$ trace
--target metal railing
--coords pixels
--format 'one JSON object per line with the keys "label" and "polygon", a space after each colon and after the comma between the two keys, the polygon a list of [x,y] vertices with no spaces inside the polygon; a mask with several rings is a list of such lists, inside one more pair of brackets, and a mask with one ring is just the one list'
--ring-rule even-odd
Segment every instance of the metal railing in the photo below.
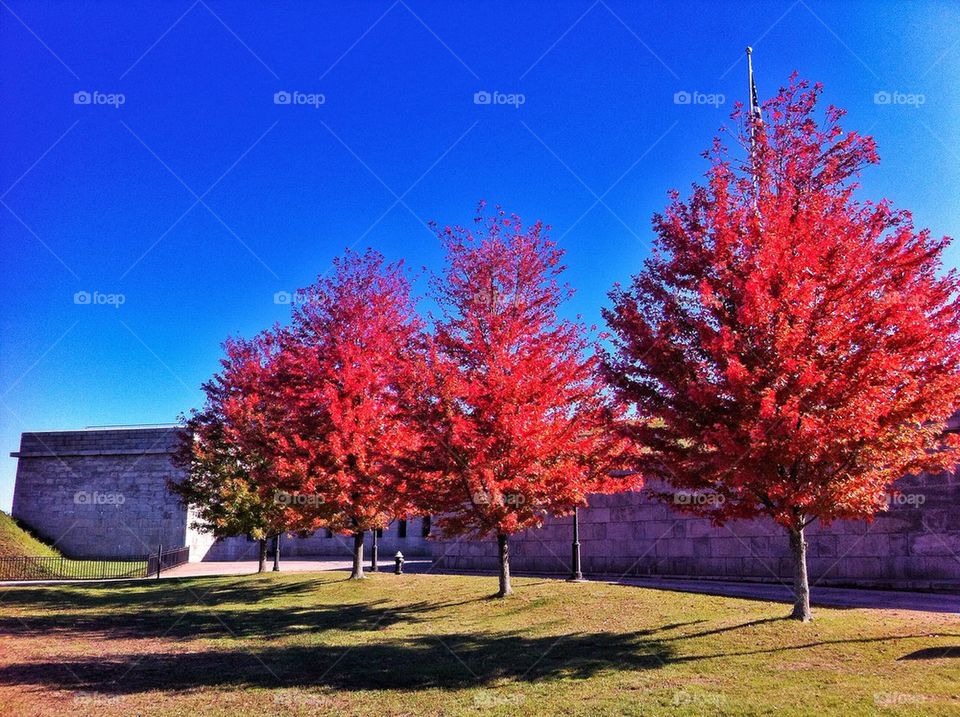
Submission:
{"label": "metal railing", "polygon": [[113,557],[106,559],[74,559],[63,557],[0,557],[0,580],[22,581],[37,580],[98,580],[132,578],[142,578],[157,574],[158,560],[161,572],[185,563],[189,558],[189,548],[185,547],[147,556]]}
{"label": "metal railing", "polygon": [[158,571],[158,556],[159,558],[159,570],[161,572],[188,562],[189,556],[189,546],[177,549],[171,550],[149,556],[147,560],[146,575],[157,575]]}

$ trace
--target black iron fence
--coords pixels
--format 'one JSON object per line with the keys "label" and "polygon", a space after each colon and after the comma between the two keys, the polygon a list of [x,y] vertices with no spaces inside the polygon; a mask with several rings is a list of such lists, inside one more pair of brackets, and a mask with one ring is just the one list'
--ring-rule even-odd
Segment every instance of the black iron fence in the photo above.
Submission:
{"label": "black iron fence", "polygon": [[101,580],[108,579],[141,578],[157,574],[158,558],[161,572],[187,562],[189,558],[189,548],[181,548],[147,556],[115,557],[100,560],[76,559],[61,557],[0,557],[0,580]]}
{"label": "black iron fence", "polygon": [[188,562],[189,556],[189,547],[166,551],[148,557],[146,571],[147,575],[156,575],[158,571],[158,556],[159,558],[159,569],[161,572]]}

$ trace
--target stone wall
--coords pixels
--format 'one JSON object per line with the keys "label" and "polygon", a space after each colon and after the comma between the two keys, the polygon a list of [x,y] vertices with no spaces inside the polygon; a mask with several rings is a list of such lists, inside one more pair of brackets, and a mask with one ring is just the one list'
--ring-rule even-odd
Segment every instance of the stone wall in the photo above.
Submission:
{"label": "stone wall", "polygon": [[[767,581],[791,581],[792,565],[786,535],[769,521],[739,521],[717,528],[705,520],[680,512],[641,493],[591,496],[589,508],[580,510],[580,533],[582,568],[587,575],[689,577]],[[960,588],[960,471],[937,476],[906,477],[897,482],[902,496],[872,522],[837,521],[826,527],[815,523],[808,528],[808,559],[812,584],[852,584],[883,587]],[[549,519],[543,528],[522,533],[510,539],[511,565],[515,570],[551,574],[570,574],[572,517]],[[496,570],[496,542],[490,537],[486,540],[436,541],[432,549],[439,568],[459,570]]]}
{"label": "stone wall", "polygon": [[[195,512],[184,507],[166,488],[166,480],[182,478],[182,471],[171,462],[180,431],[175,427],[155,427],[22,433],[20,450],[12,455],[18,459],[12,515],[68,556],[89,558],[142,555],[155,552],[160,541],[168,549],[190,546],[190,561],[257,559],[257,543],[242,537],[215,541],[211,534],[194,529]],[[284,538],[280,554],[290,557],[309,556],[351,557],[352,538],[319,531],[306,539],[291,535]],[[408,521],[405,537],[400,537],[400,521],[394,521],[380,540],[380,556],[393,556],[398,549],[406,556],[424,556],[430,553],[420,517]],[[373,536],[367,535],[367,555]]]}
{"label": "stone wall", "polygon": [[[31,433],[22,435],[12,514],[70,557],[104,557],[153,553],[159,541],[168,548],[191,546],[191,560],[256,559],[256,543],[239,537],[214,542],[211,535],[191,529],[194,517],[166,488],[166,481],[181,475],[170,460],[177,441],[176,427]],[[785,534],[767,521],[739,522],[720,528],[636,493],[592,497],[589,508],[581,511],[581,548],[584,573],[599,575],[649,575],[761,580],[787,580],[792,571]],[[809,567],[813,583],[917,587],[960,586],[960,479],[957,472],[940,476],[906,477],[897,483],[904,498],[872,523],[839,521],[829,526],[813,525],[809,530]],[[380,540],[380,558],[386,563],[398,549],[409,557],[433,554],[442,569],[493,570],[496,565],[494,541],[425,539],[421,518],[409,520],[405,537],[399,537],[400,522],[395,521]],[[544,527],[512,538],[512,564],[518,571],[563,574],[570,570],[571,517],[549,520]],[[351,538],[319,532],[306,538],[285,537],[281,554],[292,557],[317,555],[348,558],[351,554]],[[373,538],[366,536],[367,556]]]}
{"label": "stone wall", "polygon": [[13,454],[18,460],[12,515],[70,557],[134,556],[152,553],[159,543],[171,548],[184,547],[188,538],[187,512],[166,488],[166,481],[178,474],[170,459],[177,442],[177,428],[175,427],[23,433],[19,452]]}
{"label": "stone wall", "polygon": [[[378,554],[381,562],[391,562],[398,549],[406,557],[425,557],[430,555],[431,548],[430,541],[423,534],[425,526],[422,518],[417,517],[407,521],[405,536],[401,537],[400,521],[393,521],[378,539]],[[292,534],[283,536],[281,546],[281,557],[296,557],[321,556],[352,559],[353,538],[349,535],[329,534],[323,529],[310,536],[302,538]],[[230,538],[217,541],[206,553],[202,560],[209,561],[234,560],[255,560],[257,556],[257,542],[243,538]],[[365,558],[369,561],[373,538],[369,532],[365,537]]]}

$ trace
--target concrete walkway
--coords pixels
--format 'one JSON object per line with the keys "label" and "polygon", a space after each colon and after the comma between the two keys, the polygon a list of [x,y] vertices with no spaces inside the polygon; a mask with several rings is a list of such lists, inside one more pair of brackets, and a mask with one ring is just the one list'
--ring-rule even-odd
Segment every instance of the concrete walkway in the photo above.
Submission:
{"label": "concrete walkway", "polygon": [[[163,572],[160,579],[207,576],[256,574],[258,570],[258,561],[227,561],[223,562],[195,562],[187,563]],[[281,558],[281,571],[299,573],[305,572],[348,571],[352,569],[352,561],[335,558]],[[412,558],[404,562],[404,572],[424,572],[428,570],[432,561],[427,558]],[[379,561],[379,572],[394,572],[394,562],[392,558],[388,561]],[[272,560],[267,560],[267,570],[272,571]],[[364,564],[364,570],[369,571],[370,565],[368,559]]]}

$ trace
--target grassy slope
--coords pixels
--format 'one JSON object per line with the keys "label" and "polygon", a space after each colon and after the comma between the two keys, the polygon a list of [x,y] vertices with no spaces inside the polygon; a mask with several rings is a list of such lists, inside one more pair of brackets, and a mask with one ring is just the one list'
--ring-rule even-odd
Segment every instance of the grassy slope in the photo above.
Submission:
{"label": "grassy slope", "polygon": [[13,518],[0,510],[0,557],[18,557],[22,556],[41,557],[60,557],[60,553],[35,538],[17,525]]}
{"label": "grassy slope", "polygon": [[[37,561],[31,564],[30,573],[31,578],[62,577],[94,577],[102,567],[107,571],[99,574],[110,576],[130,576],[139,575],[143,565],[138,563],[89,560],[69,560],[56,563],[54,568],[48,561]],[[0,558],[9,557],[63,558],[60,552],[37,539],[22,528],[7,514],[0,510]],[[0,569],[0,579],[25,576],[20,572],[6,574]]]}
{"label": "grassy slope", "polygon": [[813,625],[782,621],[783,605],[599,584],[530,579],[517,580],[517,595],[505,601],[487,599],[496,581],[487,577],[379,574],[358,585],[344,581],[343,574],[282,574],[114,584],[18,587],[0,596],[0,714],[194,715],[331,714],[354,715],[602,714],[659,715],[960,715],[960,616],[891,611],[819,609]]}

